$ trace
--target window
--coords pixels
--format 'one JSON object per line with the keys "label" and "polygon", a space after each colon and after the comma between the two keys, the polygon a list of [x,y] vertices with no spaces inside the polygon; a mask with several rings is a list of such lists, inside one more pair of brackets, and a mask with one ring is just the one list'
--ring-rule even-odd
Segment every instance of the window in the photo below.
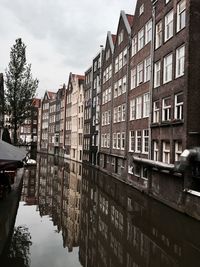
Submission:
{"label": "window", "polygon": [[111,122],[111,110],[109,110],[108,113],[108,124],[112,123]]}
{"label": "window", "polygon": [[169,39],[173,36],[173,10],[171,10],[165,17],[165,41],[167,41]]}
{"label": "window", "polygon": [[164,160],[161,160],[165,163],[170,164],[170,142],[164,141],[163,144],[163,156],[162,154],[163,158],[162,159]]}
{"label": "window", "polygon": [[139,16],[143,14],[144,10],[144,5],[143,3],[140,7],[139,12]]}
{"label": "window", "polygon": [[162,121],[169,121],[171,118],[171,99],[169,98],[165,98],[164,100],[163,98],[162,107]]}
{"label": "window", "polygon": [[149,149],[149,131],[150,130],[147,129],[143,130],[143,144],[142,149],[143,147],[143,153],[148,153]]}
{"label": "window", "polygon": [[124,35],[123,29],[122,29],[119,34],[118,37],[118,45],[122,43],[121,42],[123,41],[123,33]]}
{"label": "window", "polygon": [[185,45],[184,45],[180,47],[176,50],[176,78],[180,77],[180,76],[184,75],[185,63]]}
{"label": "window", "polygon": [[117,133],[117,148],[120,149],[121,147],[121,134],[119,133]]}
{"label": "window", "polygon": [[141,177],[146,180],[148,179],[148,168],[144,166],[143,166],[141,170],[142,172],[142,176]]}
{"label": "window", "polygon": [[117,122],[118,110],[116,106],[114,109],[114,123],[116,123]]}
{"label": "window", "polygon": [[136,86],[136,68],[135,68],[131,70],[131,89],[134,89]]}
{"label": "window", "polygon": [[145,93],[147,94],[144,94],[143,99],[143,117],[149,117],[150,109],[150,104],[149,93]]}
{"label": "window", "polygon": [[136,119],[140,119],[142,116],[142,97],[140,96],[136,98]]}
{"label": "window", "polygon": [[153,141],[153,158],[156,162],[157,161],[159,160],[159,156],[158,143],[157,141]]}
{"label": "window", "polygon": [[157,23],[156,26],[156,31],[155,36],[156,34],[155,39],[155,49],[156,49],[162,45],[162,21],[161,21]]}
{"label": "window", "polygon": [[127,48],[125,48],[123,52],[123,67],[127,62]]}
{"label": "window", "polygon": [[107,148],[111,147],[110,146],[110,134],[108,132],[107,137]]}
{"label": "window", "polygon": [[124,104],[121,106],[122,110],[122,114],[121,121],[125,121],[126,113],[126,105]]}
{"label": "window", "polygon": [[177,5],[177,32],[184,28],[186,25],[186,0],[184,0],[180,1]]}
{"label": "window", "polygon": [[167,55],[164,59],[163,74],[163,83],[166,83],[172,80],[172,54]]}
{"label": "window", "polygon": [[133,131],[129,131],[129,151],[133,152],[135,149],[135,132]]}
{"label": "window", "polygon": [[183,93],[178,93],[180,94],[175,95],[175,103],[174,114],[174,118],[178,120],[182,120],[183,118]]}
{"label": "window", "polygon": [[175,141],[175,161],[180,161],[180,157],[182,153],[182,142],[178,141]]}
{"label": "window", "polygon": [[151,60],[150,55],[149,57],[145,59],[144,64],[144,82],[146,82],[150,80],[151,76]]}
{"label": "window", "polygon": [[110,50],[109,48],[106,52],[106,62],[110,57]]}
{"label": "window", "polygon": [[120,122],[121,120],[121,106],[118,106],[118,112],[117,121]]}
{"label": "window", "polygon": [[126,76],[124,76],[122,80],[122,93],[123,95],[126,91]]}
{"label": "window", "polygon": [[123,131],[121,134],[121,149],[124,150],[125,148],[125,134]]}
{"label": "window", "polygon": [[122,67],[123,63],[123,58],[122,51],[119,55],[119,71]]}
{"label": "window", "polygon": [[147,22],[145,26],[145,44],[149,43],[151,41],[152,37],[152,20],[151,20]]}
{"label": "window", "polygon": [[118,84],[119,83],[115,82],[114,87],[114,98],[118,96]]}
{"label": "window", "polygon": [[120,80],[122,79],[118,80],[118,91],[117,96],[121,95],[122,93],[122,80]]}
{"label": "window", "polygon": [[114,149],[118,146],[117,145],[116,133],[113,133],[113,147]]}
{"label": "window", "polygon": [[154,68],[154,88],[158,87],[160,86],[161,74],[161,62],[159,61],[155,63]]}
{"label": "window", "polygon": [[130,120],[134,120],[135,118],[135,99],[131,99],[133,100],[130,100]]}
{"label": "window", "polygon": [[138,33],[138,51],[143,48],[144,44],[144,28],[142,28]]}
{"label": "window", "polygon": [[118,57],[116,57],[115,62],[115,73],[118,72],[119,68],[119,61]]}
{"label": "window", "polygon": [[136,132],[136,152],[141,152],[142,140],[141,132],[142,131],[138,130]]}
{"label": "window", "polygon": [[132,56],[134,56],[137,52],[137,35],[133,37],[132,42]]}
{"label": "window", "polygon": [[153,123],[159,123],[159,111],[160,105],[159,101],[155,101],[153,104]]}
{"label": "window", "polygon": [[141,63],[137,65],[137,85],[138,85],[143,82],[143,62],[141,62]]}

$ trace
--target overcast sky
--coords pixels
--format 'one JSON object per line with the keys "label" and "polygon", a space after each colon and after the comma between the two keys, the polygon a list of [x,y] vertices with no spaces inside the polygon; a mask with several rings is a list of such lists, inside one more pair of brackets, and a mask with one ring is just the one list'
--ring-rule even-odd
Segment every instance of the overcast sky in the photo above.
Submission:
{"label": "overcast sky", "polygon": [[16,39],[20,37],[26,46],[27,63],[32,63],[32,71],[34,78],[38,78],[40,82],[37,92],[39,97],[43,97],[45,90],[56,91],[63,83],[67,83],[69,72],[80,74],[84,74],[84,71],[88,69],[91,63],[92,59],[100,49],[100,45],[105,45],[107,30],[115,34],[117,29],[121,9],[129,14],[133,14],[136,0],[15,0],[11,1],[5,0],[0,0],[0,16],[1,20],[0,27],[0,72],[4,72],[9,63],[10,49],[14,44]]}

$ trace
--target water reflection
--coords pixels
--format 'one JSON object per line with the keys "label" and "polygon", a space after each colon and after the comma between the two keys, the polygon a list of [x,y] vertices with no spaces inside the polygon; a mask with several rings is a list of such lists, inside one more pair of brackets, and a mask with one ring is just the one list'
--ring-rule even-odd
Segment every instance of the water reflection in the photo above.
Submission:
{"label": "water reflection", "polygon": [[[30,168],[26,170],[24,180],[24,185],[22,193],[22,200],[28,209],[33,205],[42,218],[51,218],[51,223],[62,238],[62,244],[65,249],[66,259],[60,253],[58,248],[54,246],[54,256],[50,251],[45,253],[45,257],[55,257],[60,264],[54,266],[80,266],[80,263],[84,267],[144,267],[159,267],[178,266],[182,267],[191,266],[198,266],[200,261],[200,235],[199,231],[200,223],[169,208],[153,200],[136,190],[109,176],[105,175],[94,169],[72,161],[68,161],[50,156],[40,155],[37,160],[38,163],[37,168]],[[44,248],[38,248],[39,254],[35,253],[30,256],[32,263],[35,258],[43,257],[43,252]],[[76,258],[76,263],[67,262],[71,254]],[[51,266],[52,262],[49,259],[48,264],[43,261],[43,267]],[[25,249],[25,253],[29,259],[29,250]],[[56,243],[53,238],[47,242]],[[29,266],[29,260],[26,261],[27,265],[19,265],[22,266]],[[41,264],[36,264],[35,266],[41,266]],[[34,240],[34,233],[31,240]],[[45,226],[49,231],[49,226]],[[29,240],[28,245],[32,245]],[[77,253],[67,253],[72,251]],[[45,220],[44,224],[48,225]]]}
{"label": "water reflection", "polygon": [[81,262],[83,266],[107,266],[111,267],[120,266],[132,267],[145,266],[159,267],[176,266],[198,266],[200,261],[200,223],[190,218],[178,213],[167,207],[153,200],[139,192],[106,175],[102,175],[96,171],[89,168],[83,167],[81,205],[81,217],[80,246],[79,253]]}
{"label": "water reflection", "polygon": [[63,247],[68,249],[69,253],[74,249],[72,248],[78,246],[79,233],[80,203],[80,195],[81,175],[82,165],[75,162],[67,162],[60,158],[56,158],[52,156],[47,157],[45,156],[39,156],[37,161],[38,163],[36,171],[34,168],[26,170],[22,195],[22,200],[26,202],[27,205],[33,204],[37,204],[37,208],[41,216],[49,215],[52,219],[53,225],[57,227],[57,232],[62,231],[63,243]]}

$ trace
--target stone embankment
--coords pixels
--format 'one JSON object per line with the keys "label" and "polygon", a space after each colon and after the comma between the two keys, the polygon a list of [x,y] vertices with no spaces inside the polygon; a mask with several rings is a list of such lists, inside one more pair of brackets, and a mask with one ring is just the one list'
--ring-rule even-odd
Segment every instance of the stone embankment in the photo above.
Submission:
{"label": "stone embankment", "polygon": [[0,257],[5,247],[8,242],[10,236],[11,236],[14,225],[19,203],[21,193],[23,176],[24,169],[22,168],[17,171],[15,179],[12,188],[11,192],[7,194],[5,198],[0,200]]}

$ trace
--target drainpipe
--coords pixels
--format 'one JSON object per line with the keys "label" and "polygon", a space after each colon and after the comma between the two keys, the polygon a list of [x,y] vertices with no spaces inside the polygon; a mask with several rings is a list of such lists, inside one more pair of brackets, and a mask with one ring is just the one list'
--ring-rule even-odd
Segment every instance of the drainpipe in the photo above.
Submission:
{"label": "drainpipe", "polygon": [[153,95],[153,89],[154,71],[154,55],[155,43],[154,45],[155,37],[155,5],[157,2],[157,0],[152,0],[152,32],[151,49],[150,53],[151,63],[151,77],[149,87],[149,97],[150,101],[149,106],[150,104],[149,122],[148,129],[149,127],[149,149],[148,158],[151,159],[152,157],[152,140],[151,125],[152,117],[153,103],[152,99]]}
{"label": "drainpipe", "polygon": [[[125,133],[126,137],[125,141],[126,143],[125,149],[126,165],[126,173],[128,173],[128,155],[129,133],[128,129],[129,130],[128,126],[129,122],[129,114],[130,114],[129,110],[130,109],[129,104],[129,86],[131,82],[130,79],[130,68],[131,46],[131,33],[130,33],[128,38],[127,53],[127,69],[126,73],[127,73],[126,92],[126,115],[125,119],[126,125],[126,129]],[[128,108],[129,106],[129,109]]]}

